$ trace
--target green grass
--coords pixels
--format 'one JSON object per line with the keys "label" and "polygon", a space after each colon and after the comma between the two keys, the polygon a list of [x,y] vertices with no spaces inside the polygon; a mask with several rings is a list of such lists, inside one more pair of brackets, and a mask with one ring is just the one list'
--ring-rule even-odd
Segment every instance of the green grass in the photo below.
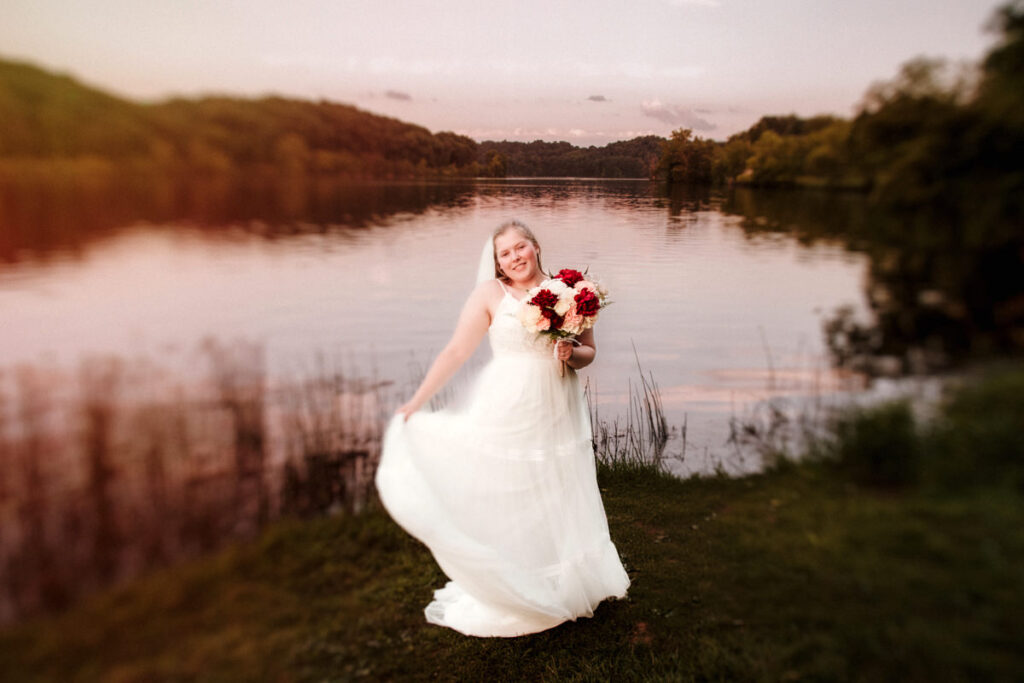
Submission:
{"label": "green grass", "polygon": [[426,550],[375,509],[360,517],[278,522],[259,540],[104,593],[59,616],[36,619],[0,633],[0,679],[72,681],[233,680],[307,681],[437,679],[446,680],[813,680],[914,681],[1019,680],[1024,668],[1024,500],[1010,492],[970,492],[952,497],[856,488],[820,465],[787,465],[760,476],[681,481],[651,472],[602,470],[600,480],[612,533],[633,582],[628,599],[603,603],[592,617],[518,639],[475,639],[424,623],[422,608],[445,580]]}

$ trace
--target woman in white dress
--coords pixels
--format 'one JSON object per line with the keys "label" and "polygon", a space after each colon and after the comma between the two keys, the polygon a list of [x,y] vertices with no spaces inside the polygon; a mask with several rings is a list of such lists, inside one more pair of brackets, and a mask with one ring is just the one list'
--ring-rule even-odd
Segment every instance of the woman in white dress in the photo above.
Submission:
{"label": "woman in white dress", "polygon": [[[451,340],[439,354],[411,399],[397,410],[386,431],[375,483],[385,508],[398,524],[426,545],[450,581],[434,593],[434,599],[425,609],[426,620],[474,636],[516,636],[541,631],[581,616],[589,617],[604,598],[624,596],[630,583],[611,539],[597,484],[589,414],[575,371],[593,362],[596,352],[592,329],[580,334],[577,347],[526,330],[516,313],[528,290],[544,281],[538,242],[527,226],[515,221],[501,225],[484,247],[478,284],[464,305]],[[477,376],[464,405],[432,413],[419,411],[472,354],[486,333],[494,356]],[[570,369],[561,374],[563,360]]]}

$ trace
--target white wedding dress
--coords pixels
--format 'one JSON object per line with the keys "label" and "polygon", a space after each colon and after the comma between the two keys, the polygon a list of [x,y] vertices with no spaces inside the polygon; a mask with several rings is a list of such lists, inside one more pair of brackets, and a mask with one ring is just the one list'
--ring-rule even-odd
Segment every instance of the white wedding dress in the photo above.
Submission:
{"label": "white wedding dress", "polygon": [[434,600],[424,609],[427,621],[470,635],[511,637],[541,631],[581,616],[588,616],[605,597],[624,597],[630,583],[610,536],[597,484],[589,415],[576,373],[568,368],[562,378],[548,338],[527,331],[515,315],[519,302],[507,291],[495,313],[488,334],[493,357],[476,378],[464,408],[415,413],[406,422],[396,415],[387,428],[375,481],[382,503],[397,523],[427,546],[450,581],[434,593]]}

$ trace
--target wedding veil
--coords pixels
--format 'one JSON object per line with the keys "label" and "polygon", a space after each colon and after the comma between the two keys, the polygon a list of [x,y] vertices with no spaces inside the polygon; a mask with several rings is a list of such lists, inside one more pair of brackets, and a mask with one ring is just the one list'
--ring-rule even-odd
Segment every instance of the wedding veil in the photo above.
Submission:
{"label": "wedding veil", "polygon": [[488,234],[479,262],[476,280],[477,284],[495,278],[494,257],[493,237]]}

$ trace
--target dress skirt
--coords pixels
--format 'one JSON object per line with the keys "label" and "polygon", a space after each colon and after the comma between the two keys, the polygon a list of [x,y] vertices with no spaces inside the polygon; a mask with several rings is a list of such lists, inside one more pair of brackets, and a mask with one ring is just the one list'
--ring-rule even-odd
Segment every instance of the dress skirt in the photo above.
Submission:
{"label": "dress skirt", "polygon": [[630,582],[611,539],[597,483],[589,415],[576,373],[568,368],[564,377],[550,354],[497,348],[494,358],[480,371],[462,408],[415,413],[406,421],[396,415],[388,425],[375,483],[386,510],[400,526],[427,546],[450,582],[435,592],[433,601],[424,609],[427,621],[468,635],[510,637],[541,631],[582,616],[591,617],[596,606],[607,597],[624,597]]}

